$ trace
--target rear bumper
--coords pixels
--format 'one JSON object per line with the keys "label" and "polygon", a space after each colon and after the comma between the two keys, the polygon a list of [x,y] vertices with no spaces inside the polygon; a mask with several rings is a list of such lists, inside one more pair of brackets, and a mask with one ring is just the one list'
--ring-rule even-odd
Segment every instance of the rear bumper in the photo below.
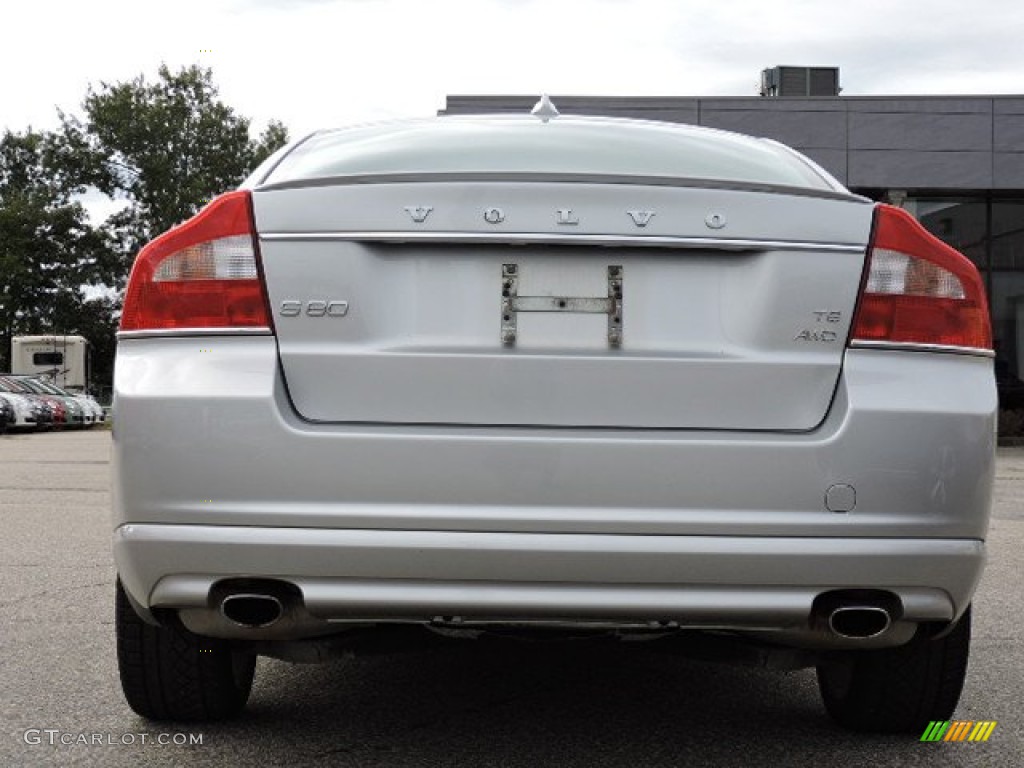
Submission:
{"label": "rear bumper", "polygon": [[740,628],[787,628],[806,622],[815,596],[833,589],[882,589],[898,596],[909,621],[946,620],[962,613],[981,573],[994,469],[996,395],[991,360],[966,356],[850,349],[831,409],[817,429],[798,433],[434,427],[307,423],[295,416],[279,373],[273,337],[122,339],[115,378],[114,495],[115,559],[125,587],[141,609],[206,607],[211,586],[223,578],[275,578],[298,586],[309,611],[326,620],[430,620],[437,616],[648,620]]}
{"label": "rear bumper", "polygon": [[951,620],[969,600],[984,565],[984,544],[975,540],[688,537],[262,528],[198,526],[125,525],[115,532],[115,555],[126,589],[151,607],[208,608],[210,592],[221,579],[261,576],[298,586],[306,610],[323,621],[428,621],[454,616],[468,622],[548,620],[670,622],[685,626],[796,630],[807,625],[815,597],[829,590],[878,589],[900,597],[903,619],[916,622]]}

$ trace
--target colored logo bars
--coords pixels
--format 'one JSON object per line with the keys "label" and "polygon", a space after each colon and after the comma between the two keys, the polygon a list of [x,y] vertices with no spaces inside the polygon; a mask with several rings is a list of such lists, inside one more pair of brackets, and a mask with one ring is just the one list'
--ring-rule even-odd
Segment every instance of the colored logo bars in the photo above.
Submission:
{"label": "colored logo bars", "polygon": [[926,742],[951,741],[962,741],[983,742],[988,740],[997,725],[997,721],[930,721],[919,741]]}

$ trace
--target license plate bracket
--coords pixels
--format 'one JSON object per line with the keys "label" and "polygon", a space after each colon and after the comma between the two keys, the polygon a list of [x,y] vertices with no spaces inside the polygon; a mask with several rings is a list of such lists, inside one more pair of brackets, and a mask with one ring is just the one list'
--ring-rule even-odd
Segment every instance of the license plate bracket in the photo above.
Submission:
{"label": "license plate bracket", "polygon": [[501,311],[501,329],[500,336],[502,344],[507,347],[515,346],[518,337],[517,318],[519,313],[543,312],[548,313],[604,314],[608,316],[607,328],[607,340],[610,348],[621,348],[623,337],[623,269],[621,265],[608,265],[606,269],[607,277],[607,296],[589,297],[558,295],[520,296],[518,290],[521,273],[519,264],[505,262],[502,266]]}

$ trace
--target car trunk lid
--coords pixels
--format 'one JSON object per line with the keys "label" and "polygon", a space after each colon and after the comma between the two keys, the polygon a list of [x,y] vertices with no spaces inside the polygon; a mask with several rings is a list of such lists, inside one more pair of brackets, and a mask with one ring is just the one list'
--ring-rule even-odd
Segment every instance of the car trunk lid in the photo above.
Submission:
{"label": "car trunk lid", "polygon": [[286,387],[297,412],[310,421],[370,423],[587,428],[742,430],[809,430],[823,420],[835,391],[863,268],[873,206],[849,195],[690,185],[423,178],[379,183],[316,182],[255,189],[253,200],[262,258]]}

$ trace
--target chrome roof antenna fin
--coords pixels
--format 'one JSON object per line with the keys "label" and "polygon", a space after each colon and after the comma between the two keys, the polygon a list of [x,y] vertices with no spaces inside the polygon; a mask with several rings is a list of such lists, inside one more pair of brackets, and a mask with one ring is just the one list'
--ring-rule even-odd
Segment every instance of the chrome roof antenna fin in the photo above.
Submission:
{"label": "chrome roof antenna fin", "polygon": [[542,94],[539,100],[531,110],[531,114],[546,123],[551,119],[556,118],[561,114],[550,99],[547,94]]}

